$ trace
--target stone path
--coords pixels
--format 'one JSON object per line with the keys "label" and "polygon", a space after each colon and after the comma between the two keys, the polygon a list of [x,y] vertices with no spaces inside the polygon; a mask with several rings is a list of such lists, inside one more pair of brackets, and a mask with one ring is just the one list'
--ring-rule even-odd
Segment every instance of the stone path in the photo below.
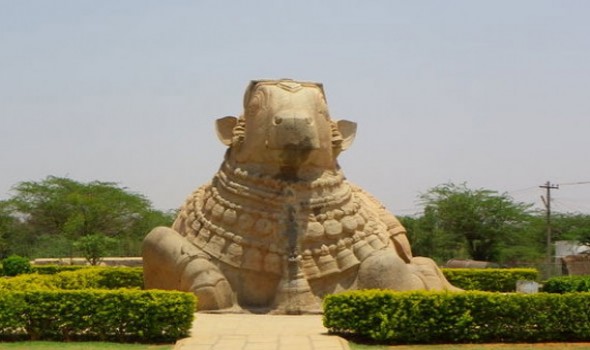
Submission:
{"label": "stone path", "polygon": [[327,334],[327,329],[323,327],[321,315],[296,315],[292,316],[280,315],[228,314],[217,314],[197,313],[191,332],[191,337],[180,340],[175,345],[174,350],[350,350],[347,341],[340,337]]}

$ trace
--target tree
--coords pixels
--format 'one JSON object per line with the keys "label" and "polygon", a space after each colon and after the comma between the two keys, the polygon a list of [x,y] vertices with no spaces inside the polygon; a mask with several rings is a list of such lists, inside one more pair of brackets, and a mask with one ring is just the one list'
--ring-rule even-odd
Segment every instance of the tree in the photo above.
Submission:
{"label": "tree", "polygon": [[423,256],[431,258],[439,264],[443,264],[451,258],[468,258],[467,254],[464,248],[464,242],[462,238],[457,239],[454,235],[442,229],[436,225],[436,219],[433,214],[432,210],[428,210],[421,216],[415,217],[403,216],[398,218],[407,231],[407,235],[412,247],[413,256]]}
{"label": "tree", "polygon": [[87,260],[93,266],[98,264],[101,258],[105,256],[109,250],[111,246],[113,246],[118,242],[114,239],[106,236],[102,234],[92,234],[80,238],[74,243],[74,247],[79,250],[82,254]]}
{"label": "tree", "polygon": [[[462,246],[469,257],[476,260],[502,262],[523,255],[536,255],[538,243],[538,236],[532,224],[533,218],[530,204],[516,203],[506,194],[500,194],[495,191],[483,189],[474,190],[467,188],[465,184],[459,185],[448,183],[433,188],[421,196],[425,208],[423,220],[428,224],[425,231],[432,235],[443,237],[444,241],[453,241]],[[535,247],[533,251],[529,247]]]}
{"label": "tree", "polygon": [[586,245],[590,245],[590,215],[578,213],[557,213],[552,215],[552,224],[553,232],[556,237],[555,238],[566,240],[574,240]]}
{"label": "tree", "polygon": [[[172,214],[155,210],[144,196],[127,190],[114,183],[95,181],[88,183],[82,183],[66,178],[50,176],[43,180],[36,182],[29,181],[19,183],[13,188],[14,196],[7,201],[11,217],[16,218],[25,226],[26,243],[32,245],[32,249],[17,254],[31,257],[46,256],[63,256],[64,252],[71,256],[73,252],[73,242],[83,237],[99,233],[117,240],[117,248],[109,250],[109,254],[124,255],[139,255],[141,242],[151,227],[171,224]],[[53,242],[48,245],[40,245],[41,242]]]}
{"label": "tree", "polygon": [[0,259],[6,258],[9,250],[7,237],[9,236],[14,227],[16,219],[11,215],[8,203],[5,201],[0,201]]}

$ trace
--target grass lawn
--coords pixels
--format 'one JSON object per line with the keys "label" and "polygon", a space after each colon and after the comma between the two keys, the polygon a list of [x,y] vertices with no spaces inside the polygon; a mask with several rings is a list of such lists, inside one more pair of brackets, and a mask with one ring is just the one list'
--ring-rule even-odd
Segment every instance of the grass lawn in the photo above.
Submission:
{"label": "grass lawn", "polygon": [[351,350],[456,350],[535,350],[539,349],[550,350],[559,350],[563,349],[582,350],[590,350],[590,343],[547,343],[525,344],[459,344],[437,345],[402,345],[394,346],[366,345],[358,344],[350,342]]}
{"label": "grass lawn", "polygon": [[58,342],[36,341],[34,342],[31,341],[27,342],[0,342],[0,350],[170,350],[173,348],[173,344],[163,345],[133,344],[98,342]]}

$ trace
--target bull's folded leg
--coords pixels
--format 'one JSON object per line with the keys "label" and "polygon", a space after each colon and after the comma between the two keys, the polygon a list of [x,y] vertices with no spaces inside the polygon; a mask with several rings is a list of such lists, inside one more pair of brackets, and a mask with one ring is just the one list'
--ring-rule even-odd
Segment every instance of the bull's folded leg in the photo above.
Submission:
{"label": "bull's folded leg", "polygon": [[393,249],[385,249],[375,253],[367,258],[361,263],[358,274],[358,289],[379,289],[408,290],[423,289],[425,286],[423,281],[413,273],[411,268],[399,257]]}
{"label": "bull's folded leg", "polygon": [[198,310],[213,310],[230,308],[234,304],[233,299],[233,294],[232,289],[229,283],[218,268],[208,260],[203,258],[197,258],[187,264],[182,274],[180,282],[180,290],[193,292],[198,297]]}
{"label": "bull's folded leg", "polygon": [[462,290],[456,287],[455,287],[449,283],[441,271],[433,260],[428,258],[422,257],[415,257],[411,259],[411,264],[414,268],[416,274],[424,281],[427,290],[439,290],[458,291]]}

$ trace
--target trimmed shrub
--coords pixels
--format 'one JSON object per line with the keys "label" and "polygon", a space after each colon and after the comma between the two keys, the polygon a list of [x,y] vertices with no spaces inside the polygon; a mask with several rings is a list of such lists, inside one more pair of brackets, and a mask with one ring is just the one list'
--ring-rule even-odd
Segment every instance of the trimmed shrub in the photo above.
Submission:
{"label": "trimmed shrub", "polygon": [[117,267],[93,267],[89,268],[61,272],[53,275],[27,274],[9,278],[0,279],[0,289],[11,290],[44,289],[64,289],[68,290],[85,289],[117,289],[121,288],[134,289],[143,289],[143,272],[142,268]]}
{"label": "trimmed shrub", "polygon": [[32,265],[32,272],[44,275],[51,275],[62,272],[67,271],[74,271],[89,268],[88,266],[80,265]]}
{"label": "trimmed shrub", "polygon": [[445,292],[408,292],[374,291],[357,291],[327,296],[324,300],[324,324],[330,332],[364,338],[383,343],[395,344],[412,343],[452,343],[586,341],[590,341],[590,293],[562,294],[540,293],[536,294],[472,292],[451,293]]}
{"label": "trimmed shrub", "polygon": [[8,276],[16,276],[22,274],[31,273],[32,269],[31,265],[28,259],[17,255],[12,255],[2,260],[2,271],[3,275]]}
{"label": "trimmed shrub", "polygon": [[187,336],[192,324],[196,302],[195,296],[189,293],[166,291],[141,291],[131,290],[103,291],[97,290],[65,291],[38,290],[23,292],[0,291],[0,339],[59,340],[57,341],[88,340],[153,343],[158,342],[170,342]]}
{"label": "trimmed shrub", "polygon": [[590,292],[590,276],[561,276],[551,278],[544,282],[543,287],[543,292],[554,293],[584,292]]}
{"label": "trimmed shrub", "polygon": [[53,275],[56,281],[56,285],[60,288],[69,290],[74,289],[85,289],[89,288],[106,289],[128,288],[133,289],[143,289],[143,268],[119,267],[94,267],[71,271],[66,271]]}
{"label": "trimmed shrub", "polygon": [[0,291],[13,291],[36,290],[38,289],[47,290],[59,289],[53,276],[48,275],[28,274],[25,274],[14,277],[8,278],[0,278]]}
{"label": "trimmed shrub", "polygon": [[467,290],[475,290],[495,292],[514,292],[516,289],[516,282],[519,280],[538,280],[539,274],[536,269],[528,268],[500,269],[479,269],[457,268],[443,268],[442,270],[444,275],[450,283],[457,287]]}

